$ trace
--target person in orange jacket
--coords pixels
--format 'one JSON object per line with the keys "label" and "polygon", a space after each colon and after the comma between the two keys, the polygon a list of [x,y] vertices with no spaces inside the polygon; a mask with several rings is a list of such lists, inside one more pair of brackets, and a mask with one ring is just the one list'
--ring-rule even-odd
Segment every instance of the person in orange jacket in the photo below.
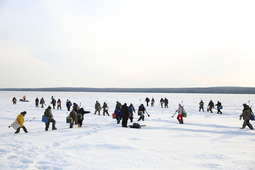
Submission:
{"label": "person in orange jacket", "polygon": [[25,126],[24,125],[24,118],[26,114],[26,111],[21,112],[18,116],[17,115],[16,121],[19,123],[20,127],[19,126],[15,133],[16,134],[20,132],[20,128],[22,128],[23,129],[25,133],[29,133],[28,132]]}

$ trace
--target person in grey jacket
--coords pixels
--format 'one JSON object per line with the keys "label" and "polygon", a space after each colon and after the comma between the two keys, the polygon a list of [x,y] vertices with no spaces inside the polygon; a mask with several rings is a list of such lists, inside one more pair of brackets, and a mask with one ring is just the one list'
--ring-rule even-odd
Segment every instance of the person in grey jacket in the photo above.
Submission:
{"label": "person in grey jacket", "polygon": [[253,114],[251,109],[247,104],[243,104],[244,109],[243,110],[241,115],[240,116],[240,120],[243,118],[244,121],[241,129],[243,129],[247,126],[246,125],[252,130],[253,130],[253,127],[249,121],[250,121],[250,117],[252,113]]}

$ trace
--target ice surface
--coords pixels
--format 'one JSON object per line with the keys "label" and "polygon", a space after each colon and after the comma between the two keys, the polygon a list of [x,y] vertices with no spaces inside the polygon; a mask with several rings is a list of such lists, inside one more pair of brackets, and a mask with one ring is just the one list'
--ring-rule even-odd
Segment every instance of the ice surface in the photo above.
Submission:
{"label": "ice surface", "polygon": [[[111,170],[128,169],[207,169],[241,169],[239,170],[255,169],[255,163],[254,159],[255,151],[255,132],[248,129],[239,129],[244,121],[238,120],[242,110],[242,104],[251,101],[250,105],[254,105],[254,95],[208,94],[192,94],[116,93],[92,93],[50,92],[23,92],[0,92],[0,113],[1,117],[0,122],[0,132],[1,138],[0,143],[1,169],[95,169],[99,170],[107,169]],[[132,102],[136,109],[140,104],[145,102],[146,97],[155,98],[156,102],[154,107],[146,107],[150,117],[145,116],[145,121],[139,123],[145,126],[141,129],[123,128],[110,116],[94,115],[94,105],[97,100],[102,104],[107,101],[111,115],[114,110],[116,101],[129,104]],[[56,121],[58,130],[52,132],[51,125],[49,132],[44,131],[44,123],[40,120],[45,109],[35,107],[34,101],[36,97],[45,99],[47,107],[50,103],[52,95],[56,99],[60,98],[62,101],[62,110],[53,110],[53,114]],[[73,129],[69,129],[69,124],[65,123],[65,119],[68,113],[65,104],[67,99],[80,105],[86,110],[93,112],[85,115],[84,123],[83,127],[79,128],[75,125]],[[206,106],[211,99],[216,103],[219,99],[223,105],[223,115],[216,114],[216,109],[213,113],[203,112],[198,112],[198,103],[202,98]],[[25,120],[29,120],[35,117],[33,121],[26,121],[25,124],[29,133],[24,133],[22,128],[19,134],[14,134],[14,129],[8,127],[15,119],[18,114],[23,111],[28,111]],[[171,117],[181,102],[183,103],[188,115],[184,120],[184,125],[178,124],[176,117]],[[30,102],[19,102],[14,106],[11,101],[14,96],[19,100],[24,94]],[[159,101],[161,97],[169,99],[169,108],[161,108]],[[135,122],[137,122],[138,116],[136,112],[135,117]],[[252,124],[255,125],[253,120]]]}

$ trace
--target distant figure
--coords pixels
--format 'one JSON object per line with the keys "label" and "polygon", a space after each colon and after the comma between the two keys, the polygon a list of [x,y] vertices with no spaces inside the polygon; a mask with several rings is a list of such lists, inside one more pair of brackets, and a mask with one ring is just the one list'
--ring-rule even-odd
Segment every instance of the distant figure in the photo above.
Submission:
{"label": "distant figure", "polygon": [[126,103],[125,102],[121,109],[122,121],[122,127],[128,127],[127,124],[129,116],[129,113],[128,108]]}
{"label": "distant figure", "polygon": [[214,104],[212,100],[210,100],[210,102],[208,104],[207,113],[209,110],[212,114],[213,113],[212,109],[214,108]]}
{"label": "distant figure", "polygon": [[150,100],[147,96],[145,100],[147,105],[148,107],[149,105]]}
{"label": "distant figure", "polygon": [[216,105],[215,105],[217,108],[217,114],[222,114],[221,109],[223,108],[221,102],[218,101]]}
{"label": "distant figure", "polygon": [[23,99],[23,101],[26,101],[26,96],[24,94]]}
{"label": "distant figure", "polygon": [[51,100],[52,100],[51,103],[53,105],[53,109],[55,109],[56,103],[56,101],[52,95]]}
{"label": "distant figure", "polygon": [[13,97],[12,100],[13,104],[16,104],[17,100],[16,97]]}
{"label": "distant figure", "polygon": [[161,108],[163,108],[164,100],[165,99],[161,98],[160,101]]}
{"label": "distant figure", "polygon": [[168,103],[169,103],[167,98],[164,99],[165,108],[168,108]]}
{"label": "distant figure", "polygon": [[153,107],[155,102],[155,99],[153,97],[151,100],[151,107]]}
{"label": "distant figure", "polygon": [[122,106],[120,102],[117,101],[116,104],[116,106],[114,112],[115,114],[116,112],[116,116],[117,124],[119,124],[122,117],[121,116],[121,110]]}
{"label": "distant figure", "polygon": [[62,100],[58,99],[57,104],[57,110],[61,110],[62,109],[61,106],[61,101]]}
{"label": "distant figure", "polygon": [[144,115],[146,110],[143,104],[141,104],[138,109],[138,115],[140,116],[138,120],[139,122],[140,120],[144,121],[144,117],[146,117]]}
{"label": "distant figure", "polygon": [[250,121],[250,118],[253,113],[251,109],[247,104],[243,104],[243,108],[244,107],[241,115],[240,116],[240,120],[243,118],[244,121],[242,126],[241,129],[243,129],[247,126],[252,130],[253,130],[253,126],[252,125],[249,121]]}
{"label": "distant figure", "polygon": [[41,107],[42,108],[44,108],[45,102],[44,98],[42,97],[40,101]]}
{"label": "distant figure", "polygon": [[129,114],[129,118],[132,123],[133,121],[133,115],[135,111],[135,109],[132,103],[131,103],[129,107],[128,108]]}
{"label": "distant figure", "polygon": [[28,132],[25,126],[24,125],[24,118],[26,114],[26,111],[25,111],[23,112],[22,112],[17,116],[16,121],[19,123],[20,127],[18,127],[15,133],[16,134],[20,132],[20,128],[22,128],[23,129],[25,133],[29,133]]}
{"label": "distant figure", "polygon": [[69,112],[72,105],[72,102],[67,99],[66,104],[67,109]]}
{"label": "distant figure", "polygon": [[46,123],[45,124],[45,131],[48,131],[48,129],[51,121],[52,123],[52,130],[57,130],[57,128],[55,126],[56,122],[53,117],[50,105],[45,111],[44,114],[44,116],[48,118],[48,122]]}
{"label": "distant figure", "polygon": [[95,116],[98,111],[98,115],[100,115],[101,106],[99,102],[97,101],[96,100],[95,107],[95,114],[94,112]]}
{"label": "distant figure", "polygon": [[104,117],[106,113],[109,117],[108,108],[109,110],[107,103],[105,101],[102,108],[103,108],[103,115]]}
{"label": "distant figure", "polygon": [[204,103],[202,99],[199,104],[199,112],[202,110],[204,113]]}
{"label": "distant figure", "polygon": [[35,107],[39,107],[39,101],[38,96],[35,100]]}

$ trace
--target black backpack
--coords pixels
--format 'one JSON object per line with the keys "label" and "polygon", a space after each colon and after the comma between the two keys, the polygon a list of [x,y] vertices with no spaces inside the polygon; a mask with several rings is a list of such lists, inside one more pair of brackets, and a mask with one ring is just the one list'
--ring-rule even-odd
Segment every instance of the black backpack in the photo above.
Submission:
{"label": "black backpack", "polygon": [[140,129],[141,127],[142,126],[138,123],[133,123],[133,125],[128,126],[131,128],[135,128]]}

